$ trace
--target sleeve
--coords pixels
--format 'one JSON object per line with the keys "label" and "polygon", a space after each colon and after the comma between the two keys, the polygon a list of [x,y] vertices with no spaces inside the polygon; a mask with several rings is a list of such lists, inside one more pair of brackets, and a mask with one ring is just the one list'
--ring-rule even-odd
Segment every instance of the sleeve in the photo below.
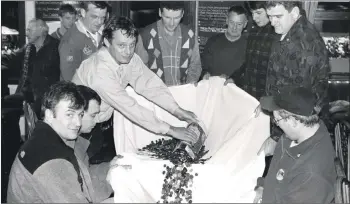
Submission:
{"label": "sleeve", "polygon": [[203,75],[209,72],[209,74],[211,69],[212,71],[213,67],[213,61],[212,44],[212,39],[209,39],[206,44],[204,48],[203,55],[203,68],[202,75]]}
{"label": "sleeve", "polygon": [[55,159],[47,162],[40,167],[35,171],[33,175],[36,179],[41,185],[45,194],[45,202],[50,203],[88,203],[88,200],[85,196],[77,179],[77,174],[72,164],[66,160],[60,159]]}
{"label": "sleeve", "polygon": [[285,189],[281,189],[281,194],[275,193],[277,203],[329,203],[334,197],[334,191],[333,184],[329,182],[321,176],[312,172],[308,172],[304,173],[301,173],[294,178],[292,180]]}
{"label": "sleeve", "polygon": [[82,50],[80,50],[71,43],[67,41],[61,41],[59,48],[60,63],[61,77],[62,79],[67,81],[71,81],[76,69],[79,67],[82,61]]}
{"label": "sleeve", "polygon": [[50,79],[49,81],[54,82],[56,82],[60,80],[60,57],[58,48],[58,44],[56,44],[52,51],[51,62],[51,68],[50,66],[51,73],[50,73],[47,75],[51,78]]}
{"label": "sleeve", "polygon": [[98,202],[102,201],[108,198],[113,192],[113,190],[109,183],[108,183],[106,179],[109,168],[109,162],[105,162],[95,165],[90,165],[89,169],[92,181],[93,187],[94,187],[97,199]]}
{"label": "sleeve", "polygon": [[141,68],[140,73],[142,74],[138,74],[136,78],[132,80],[131,84],[134,88],[136,92],[142,95],[151,101],[158,105],[172,114],[176,111],[175,110],[179,108],[179,106],[173,97],[168,88],[156,74],[149,69],[143,64],[139,63],[139,67]]}
{"label": "sleeve", "polygon": [[147,65],[148,63],[149,58],[148,53],[144,47],[143,42],[141,35],[140,36],[139,34],[138,39],[135,49],[135,53],[142,59],[143,63]]}
{"label": "sleeve", "polygon": [[318,40],[316,41],[312,41],[312,43],[306,41],[302,47],[305,48],[301,50],[301,56],[302,58],[300,62],[299,66],[305,70],[309,70],[311,81],[311,86],[312,90],[317,96],[318,101],[317,105],[321,107],[328,102],[328,98],[327,94],[328,90],[328,75],[330,72],[330,68],[328,55],[323,41]]}
{"label": "sleeve", "polygon": [[[202,68],[200,56],[199,51],[199,45],[197,40],[196,40],[194,46],[191,58],[190,57],[190,62],[187,76],[186,83],[193,83],[198,81],[200,77],[202,72]],[[197,39],[197,37],[195,38]]]}
{"label": "sleeve", "polygon": [[[158,119],[153,112],[138,104],[136,100],[129,96],[126,91],[125,88],[120,85],[120,78],[114,74],[111,70],[103,69],[99,69],[99,71],[94,78],[91,86],[99,95],[102,99],[104,101],[116,110],[117,110],[130,120],[151,131],[158,134],[165,134],[169,131],[170,125]],[[144,64],[140,61],[143,66],[147,68]],[[100,114],[105,114],[101,112]]]}

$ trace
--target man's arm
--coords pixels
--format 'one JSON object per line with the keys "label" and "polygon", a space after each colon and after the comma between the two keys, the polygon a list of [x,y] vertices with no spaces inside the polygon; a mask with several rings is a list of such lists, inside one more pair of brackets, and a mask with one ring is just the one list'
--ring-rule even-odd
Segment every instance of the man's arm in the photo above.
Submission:
{"label": "man's arm", "polygon": [[81,187],[77,179],[77,173],[72,164],[64,159],[55,159],[47,162],[40,167],[34,172],[34,176],[38,182],[40,182],[42,187],[45,192],[44,203],[88,203],[88,201],[81,189]]}
{"label": "man's arm", "polygon": [[95,190],[95,195],[97,199],[98,202],[102,201],[108,198],[113,192],[113,190],[110,184],[106,181],[108,171],[110,167],[110,163],[108,162],[104,162],[96,165],[90,165],[89,169],[93,186]]}
{"label": "man's arm", "polygon": [[294,178],[288,185],[285,189],[281,189],[280,194],[275,193],[276,199],[278,203],[329,203],[334,197],[334,191],[333,184],[329,182],[323,177],[315,173],[311,172],[307,172],[305,173],[301,173]]}
{"label": "man's arm", "polygon": [[299,66],[305,70],[309,70],[311,81],[311,86],[312,90],[317,96],[318,101],[317,105],[321,108],[324,105],[328,103],[328,81],[330,70],[329,60],[326,48],[323,41],[317,40],[311,43],[313,44],[308,43],[304,43],[303,48],[305,48],[301,50],[301,60]]}
{"label": "man's arm", "polygon": [[50,68],[50,73],[48,73],[48,75],[50,78],[49,82],[56,82],[60,80],[60,72],[61,74],[60,67],[60,56],[58,48],[58,43],[57,46],[54,47],[52,51],[52,54],[50,64],[51,64]]}
{"label": "man's arm", "polygon": [[135,49],[135,53],[140,56],[140,57],[144,63],[145,64],[147,65],[148,63],[149,58],[147,50],[145,49],[143,43],[141,35],[140,36],[139,34],[138,39]]}
{"label": "man's arm", "polygon": [[213,67],[213,55],[211,45],[212,45],[211,40],[212,39],[209,39],[206,44],[204,48],[203,55],[203,68],[202,75],[205,75],[206,73],[210,73],[210,71]]}
{"label": "man's arm", "polygon": [[82,61],[82,50],[80,50],[70,44],[69,42],[65,41],[61,41],[60,45],[59,45],[60,65],[61,75],[61,79],[67,81],[71,81],[72,78],[76,70],[80,65]]}
{"label": "man's arm", "polygon": [[[199,51],[199,46],[198,41],[196,40],[193,48],[192,55],[190,59],[187,76],[186,83],[191,83],[198,82],[202,72],[202,68],[200,56]],[[197,37],[195,38],[197,39]]]}
{"label": "man's arm", "polygon": [[[149,110],[138,104],[136,100],[129,96],[124,88],[120,84],[120,79],[118,76],[114,77],[116,75],[110,70],[104,69],[97,72],[95,76],[91,85],[88,85],[91,87],[97,92],[102,99],[104,101],[116,110],[117,110],[130,120],[151,131],[157,133],[165,134],[169,131],[170,125],[158,119],[153,112]],[[141,64],[149,71],[150,71],[142,62],[140,58],[140,66]],[[144,83],[147,84],[147,82]]]}

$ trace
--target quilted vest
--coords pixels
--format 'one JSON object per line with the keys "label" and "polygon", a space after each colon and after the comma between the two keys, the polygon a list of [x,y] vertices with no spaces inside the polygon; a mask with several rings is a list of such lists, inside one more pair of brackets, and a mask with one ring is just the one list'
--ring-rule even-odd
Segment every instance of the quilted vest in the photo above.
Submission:
{"label": "quilted vest", "polygon": [[[157,22],[149,25],[144,28],[140,33],[143,43],[144,48],[147,50],[149,58],[147,66],[155,73],[165,82],[164,75],[163,60],[160,43],[159,42],[159,37],[158,33]],[[195,41],[195,36],[193,31],[185,25],[179,24],[181,27],[181,32],[182,40],[181,44],[180,65],[180,74],[181,84],[185,84],[186,82],[188,67],[192,54]]]}

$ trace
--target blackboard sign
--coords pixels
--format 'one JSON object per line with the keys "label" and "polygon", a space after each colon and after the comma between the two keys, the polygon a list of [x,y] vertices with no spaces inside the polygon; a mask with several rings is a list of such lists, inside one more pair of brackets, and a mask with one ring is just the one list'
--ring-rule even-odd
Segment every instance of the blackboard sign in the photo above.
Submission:
{"label": "blackboard sign", "polygon": [[210,37],[219,33],[225,32],[226,28],[226,21],[227,13],[230,7],[234,5],[240,5],[245,6],[243,1],[237,2],[239,1],[199,1],[198,8],[198,31],[199,43],[200,53],[202,53],[205,45],[207,41]]}
{"label": "blackboard sign", "polygon": [[36,1],[35,4],[36,13],[36,17],[41,19],[45,21],[59,21],[59,7],[63,4],[70,4],[74,6],[78,11],[79,7],[79,1]]}

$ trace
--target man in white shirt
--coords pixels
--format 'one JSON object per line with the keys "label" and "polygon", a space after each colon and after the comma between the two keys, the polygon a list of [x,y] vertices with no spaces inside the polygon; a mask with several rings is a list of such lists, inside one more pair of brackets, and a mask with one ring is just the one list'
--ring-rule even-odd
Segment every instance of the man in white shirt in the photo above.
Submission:
{"label": "man in white shirt", "polygon": [[73,77],[72,81],[77,84],[88,86],[97,92],[102,99],[101,110],[96,119],[98,123],[108,120],[115,109],[132,121],[153,132],[159,134],[169,135],[175,138],[193,143],[197,140],[196,134],[183,127],[174,127],[158,119],[153,112],[140,105],[131,97],[127,93],[125,89],[128,84],[132,85],[136,92],[163,108],[181,120],[189,122],[198,122],[196,115],[189,111],[182,109],[176,102],[166,86],[159,77],[146,66],[138,55],[134,53],[138,31],[130,19],[123,17],[113,17],[106,26],[103,32],[103,36],[106,47],[103,47],[86,60],[81,63],[81,65]]}

